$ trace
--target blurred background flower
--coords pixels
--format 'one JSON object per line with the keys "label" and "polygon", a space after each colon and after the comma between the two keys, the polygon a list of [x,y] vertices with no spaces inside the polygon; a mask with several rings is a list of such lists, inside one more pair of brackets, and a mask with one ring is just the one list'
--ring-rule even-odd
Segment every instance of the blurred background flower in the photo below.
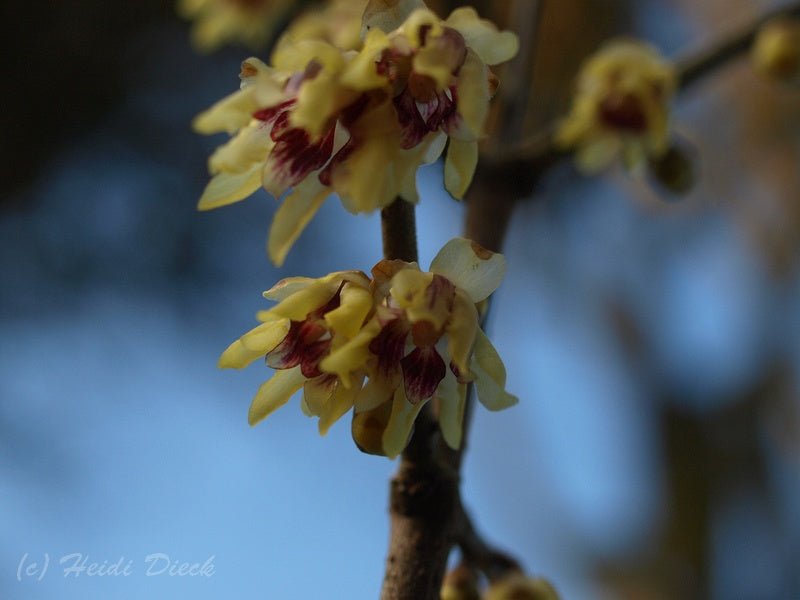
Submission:
{"label": "blurred background flower", "polygon": [[[189,129],[191,117],[226,93],[246,51],[226,48],[205,57],[191,51],[189,28],[167,3],[150,0],[116,6],[92,0],[42,6],[7,0],[0,12],[13,27],[7,32],[1,139],[4,191],[0,205],[0,483],[5,507],[0,550],[0,596],[14,598],[194,597],[374,598],[382,576],[387,526],[386,490],[393,463],[353,451],[349,427],[337,426],[322,440],[299,411],[278,411],[269,428],[250,430],[245,420],[249,398],[264,373],[217,371],[215,361],[229,340],[248,328],[262,304],[257,294],[286,275],[318,276],[344,269],[367,269],[381,257],[378,217],[350,217],[338,203],[326,203],[280,271],[268,265],[263,232],[278,204],[265,194],[212,215],[194,212],[206,179],[206,157],[221,140],[197,138]],[[796,558],[800,549],[800,402],[797,383],[800,370],[800,204],[800,96],[760,77],[743,58],[677,98],[675,124],[701,157],[698,184],[682,203],[666,203],[645,183],[615,172],[603,179],[583,179],[566,163],[553,170],[515,216],[505,250],[510,266],[489,327],[521,404],[498,415],[477,411],[464,474],[465,495],[491,538],[555,585],[564,598],[688,598],[680,586],[700,581],[711,599],[777,599],[800,597]],[[611,35],[635,33],[671,57],[706,44],[778,3],[766,0],[642,1],[563,0],[545,3],[536,61],[511,65],[521,77],[505,77],[497,99],[518,110],[520,131],[533,132],[567,110],[573,77],[583,59]],[[445,241],[461,233],[463,208],[441,191],[441,165],[421,170],[420,259],[426,265]],[[133,558],[138,571],[128,578],[64,578],[54,569],[40,582],[15,577],[21,556],[41,557],[46,551],[52,559],[78,551],[97,561]],[[144,577],[143,556],[157,551],[191,563],[215,555],[212,578]],[[484,2],[480,14],[502,22],[519,2]],[[522,37],[532,35],[527,22],[510,23]],[[533,84],[521,90],[527,71]]]}

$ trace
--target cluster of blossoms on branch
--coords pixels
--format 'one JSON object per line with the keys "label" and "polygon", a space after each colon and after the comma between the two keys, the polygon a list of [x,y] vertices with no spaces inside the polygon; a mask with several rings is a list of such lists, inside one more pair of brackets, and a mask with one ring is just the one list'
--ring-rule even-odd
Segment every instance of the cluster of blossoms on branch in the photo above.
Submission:
{"label": "cluster of blossoms on branch", "polygon": [[504,258],[460,237],[446,244],[433,261],[428,272],[422,272],[417,264],[385,259],[372,268],[371,278],[360,272],[338,272],[319,279],[289,277],[263,294],[279,304],[257,316],[262,323],[231,344],[219,359],[221,368],[242,368],[265,356],[267,365],[277,371],[258,391],[250,407],[249,422],[256,424],[288,401],[296,391],[303,389],[302,412],[319,418],[319,432],[325,434],[333,423],[352,409],[354,413],[352,431],[355,442],[365,452],[393,457],[404,449],[417,416],[426,402],[433,401],[443,437],[453,449],[460,446],[467,383],[474,382],[480,402],[490,410],[500,410],[518,402],[505,389],[506,372],[499,355],[480,327],[479,307],[499,285],[505,273]]}
{"label": "cluster of blossoms on branch", "polygon": [[270,228],[268,252],[273,263],[281,265],[294,242],[327,197],[335,192],[350,213],[369,212],[386,207],[397,197],[417,203],[416,173],[420,166],[436,161],[447,147],[444,175],[446,189],[457,198],[462,198],[471,180],[478,160],[478,148],[497,81],[488,67],[512,58],[519,46],[515,34],[500,31],[470,8],[457,9],[444,21],[426,8],[418,8],[405,17],[383,1],[381,11],[368,4],[364,17],[365,38],[359,50],[345,50],[328,41],[287,35],[276,46],[269,65],[253,57],[242,64],[241,88],[195,119],[195,128],[202,133],[228,132],[234,136],[211,156],[209,165],[212,177],[198,204],[203,211],[242,200],[262,187],[282,201]]}
{"label": "cluster of blossoms on branch", "polygon": [[626,168],[632,171],[640,169],[648,159],[658,159],[664,156],[670,148],[670,110],[678,79],[675,67],[667,61],[650,45],[634,40],[623,39],[609,42],[585,62],[577,78],[575,95],[571,111],[561,124],[556,135],[556,143],[561,148],[575,151],[576,164],[585,173],[595,173],[606,168],[620,156]]}

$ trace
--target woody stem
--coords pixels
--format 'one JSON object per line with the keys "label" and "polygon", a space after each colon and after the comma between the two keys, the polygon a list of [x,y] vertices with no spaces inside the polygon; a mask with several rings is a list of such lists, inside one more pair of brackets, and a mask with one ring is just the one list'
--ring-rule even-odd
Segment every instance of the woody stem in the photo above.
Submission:
{"label": "woody stem", "polygon": [[[399,467],[390,484],[390,516],[391,520],[389,548],[381,596],[381,600],[438,600],[447,560],[453,543],[453,526],[458,498],[457,480],[452,471],[437,459],[438,425],[426,405],[417,418],[413,435],[401,457]],[[417,261],[416,233],[414,206],[398,198],[381,212],[384,253],[384,258]]]}

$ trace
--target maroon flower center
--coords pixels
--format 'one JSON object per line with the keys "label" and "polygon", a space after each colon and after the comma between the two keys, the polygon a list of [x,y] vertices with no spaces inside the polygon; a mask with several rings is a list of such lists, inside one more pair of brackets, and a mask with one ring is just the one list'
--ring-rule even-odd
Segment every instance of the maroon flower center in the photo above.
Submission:
{"label": "maroon flower center", "polygon": [[277,369],[289,369],[300,365],[302,374],[309,379],[322,375],[319,364],[329,351],[331,344],[331,338],[327,325],[324,320],[325,314],[339,307],[341,302],[341,291],[344,285],[342,284],[332,298],[323,306],[308,314],[304,321],[291,321],[289,332],[278,346],[266,355],[267,366]]}
{"label": "maroon flower center", "polygon": [[632,93],[611,92],[601,103],[599,109],[600,120],[608,127],[634,133],[643,133],[647,127],[647,117],[639,99]]}

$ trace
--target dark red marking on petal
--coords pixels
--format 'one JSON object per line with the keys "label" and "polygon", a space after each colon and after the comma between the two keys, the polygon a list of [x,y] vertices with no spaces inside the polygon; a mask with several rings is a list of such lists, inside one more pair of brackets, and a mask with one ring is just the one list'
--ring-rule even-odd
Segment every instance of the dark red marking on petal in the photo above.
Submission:
{"label": "dark red marking on petal", "polygon": [[634,133],[643,133],[647,127],[647,118],[640,101],[636,96],[630,93],[612,93],[604,98],[598,109],[599,118],[606,125],[613,128]]}
{"label": "dark red marking on petal", "polygon": [[330,349],[331,341],[327,325],[324,320],[325,314],[339,307],[341,303],[341,292],[346,282],[342,282],[337,290],[325,304],[307,315],[306,319],[302,321],[291,321],[290,330],[278,346],[266,355],[267,366],[277,369],[287,369],[300,365],[302,374],[309,379],[321,375],[319,364]]}
{"label": "dark red marking on petal", "polygon": [[427,348],[417,348],[401,360],[406,396],[411,404],[415,405],[433,395],[446,373],[446,364],[434,347]]}
{"label": "dark red marking on petal", "polygon": [[393,99],[393,103],[395,107],[399,124],[402,131],[401,147],[404,149],[411,149],[418,145],[431,130],[430,129],[418,110],[416,101],[408,89]]}
{"label": "dark red marking on petal", "polygon": [[448,312],[452,309],[456,289],[454,284],[448,279],[438,274],[434,274],[431,283],[426,290],[426,300],[429,308],[434,308],[437,303],[444,303]]}
{"label": "dark red marking on petal", "polygon": [[435,131],[444,126],[447,122],[453,118],[456,113],[455,93],[453,88],[450,96],[443,92],[438,94],[435,102],[428,103],[424,106],[418,107],[430,131]]}
{"label": "dark red marking on petal", "polygon": [[301,372],[306,378],[314,378],[323,374],[319,368],[319,364],[323,358],[327,355],[331,345],[331,339],[330,339],[321,340],[310,345],[306,346],[302,349],[300,360]]}
{"label": "dark red marking on petal", "polygon": [[348,127],[354,123],[364,112],[370,102],[370,97],[366,94],[362,94],[359,98],[344,108],[339,115],[339,122],[346,127]]}
{"label": "dark red marking on petal", "polygon": [[279,132],[275,136],[275,130],[282,126],[280,117],[273,128],[273,139],[277,142],[268,159],[268,168],[272,174],[272,179],[280,183],[281,187],[287,188],[295,185],[301,181],[310,173],[322,167],[330,160],[333,149],[334,139],[334,127],[325,133],[317,142],[311,143],[309,135],[303,129],[289,128]]}
{"label": "dark red marking on petal", "polygon": [[292,321],[289,332],[278,346],[266,355],[267,366],[277,369],[286,369],[294,367],[301,363],[305,347],[316,342],[327,332],[326,326],[318,321],[314,320],[307,320],[303,321]]}
{"label": "dark red marking on petal", "polygon": [[410,331],[409,325],[403,319],[394,319],[383,326],[380,332],[370,343],[369,350],[378,357],[377,369],[379,373],[387,377],[398,369],[405,353],[406,341]]}
{"label": "dark red marking on petal", "polygon": [[282,102],[277,105],[259,110],[253,113],[253,118],[268,123],[275,121],[283,113],[293,107],[296,102],[295,98]]}

